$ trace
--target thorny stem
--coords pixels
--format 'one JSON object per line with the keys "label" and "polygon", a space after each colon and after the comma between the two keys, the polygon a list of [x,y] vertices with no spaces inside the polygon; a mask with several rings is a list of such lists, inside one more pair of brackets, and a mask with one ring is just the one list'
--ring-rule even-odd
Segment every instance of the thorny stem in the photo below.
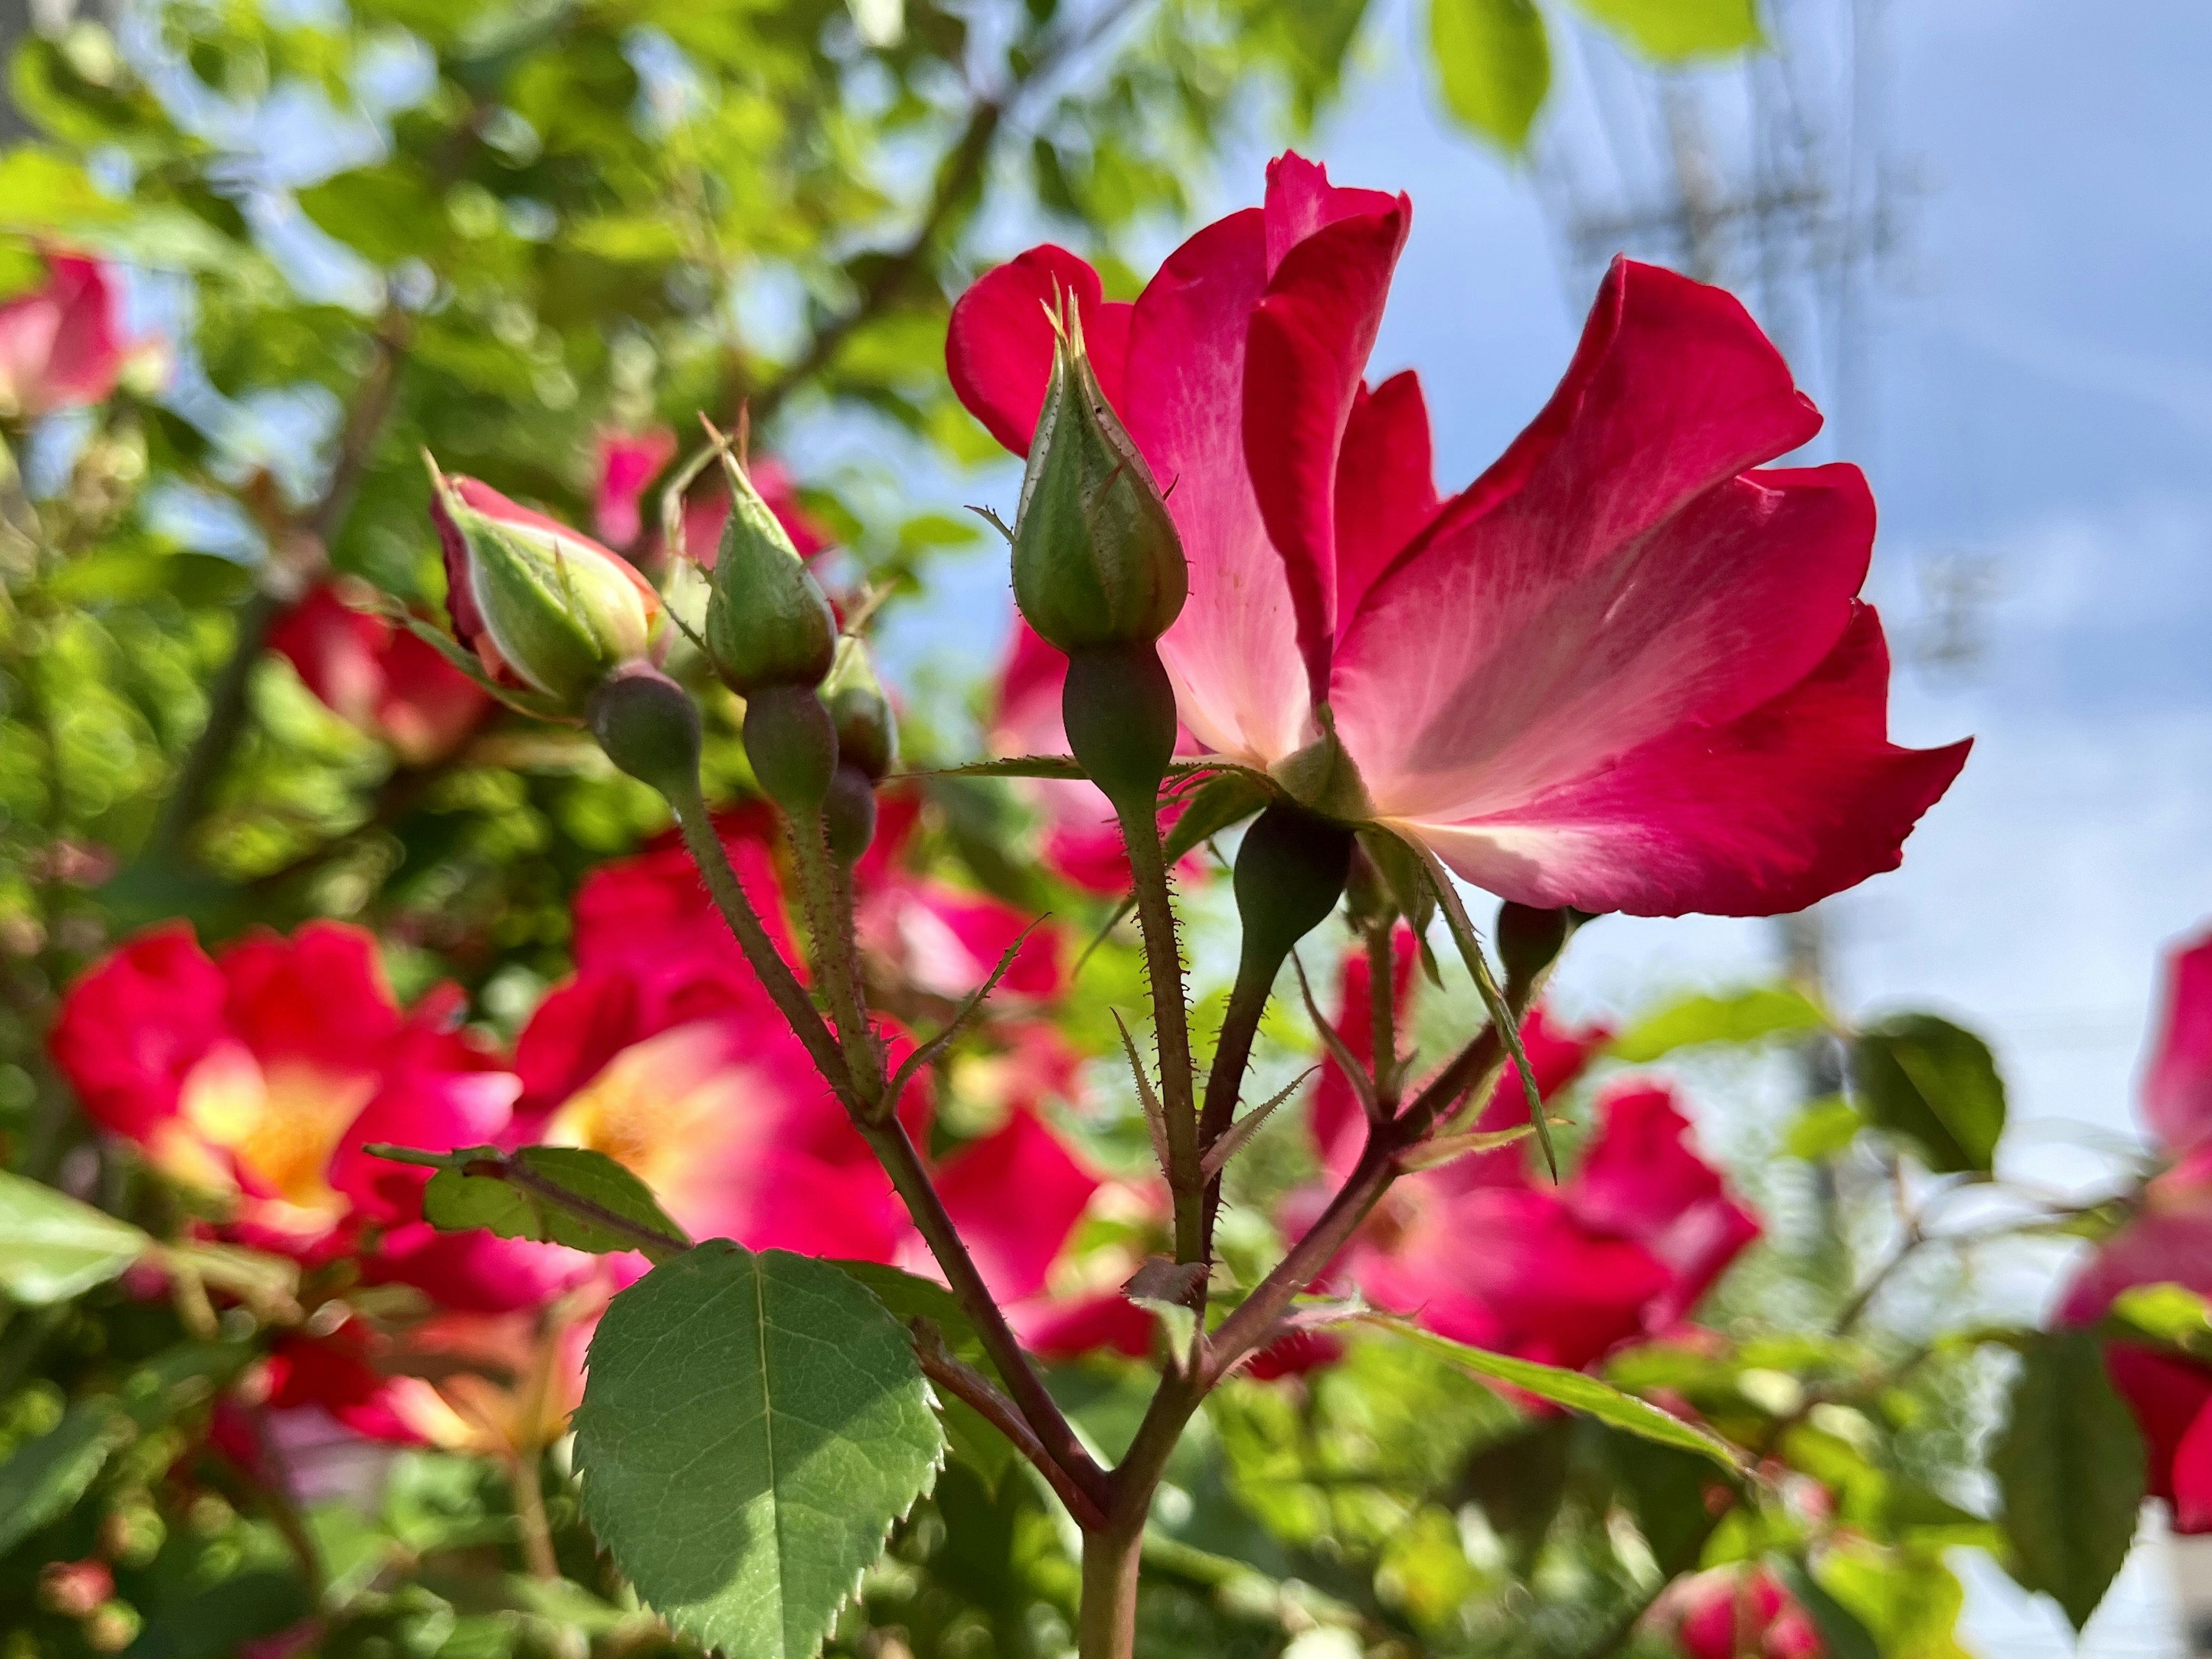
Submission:
{"label": "thorny stem", "polygon": [[703,799],[695,784],[670,803],[686,847],[714,902],[748,962],[796,1036],[807,1048],[819,1073],[848,1110],[858,1113],[862,1105],[836,1038],[830,1033],[805,989],[777,950],[741,885],[713,823]]}
{"label": "thorny stem", "polygon": [[1155,810],[1147,802],[1133,810],[1117,808],[1131,868],[1152,1003],[1160,1071],[1160,1092],[1169,1154],[1168,1177],[1174,1200],[1176,1261],[1184,1264],[1205,1260],[1204,1192],[1183,970],[1164,854]]}
{"label": "thorny stem", "polygon": [[[1280,963],[1269,964],[1256,960],[1248,952],[1239,966],[1207,1077],[1199,1124],[1199,1151],[1202,1160],[1232,1127],[1251,1050]],[[1200,1260],[1210,1257],[1214,1224],[1220,1201],[1221,1177],[1217,1174],[1205,1187]]]}
{"label": "thorny stem", "polygon": [[913,1220],[1047,1454],[1086,1489],[1103,1488],[1104,1474],[1085,1450],[1024,1352],[963,1243],[896,1110],[876,1115],[848,1069],[845,1054],[773,943],[741,886],[695,784],[671,801],[688,850],[750,964],[893,1182]]}
{"label": "thorny stem", "polygon": [[896,1103],[884,1099],[885,1077],[881,1050],[876,1042],[862,996],[860,975],[855,954],[849,885],[839,879],[828,851],[823,816],[819,811],[786,817],[813,947],[812,967],[825,992],[850,1076],[875,1116],[896,1111]]}
{"label": "thorny stem", "polygon": [[1387,1113],[1395,1111],[1399,1103],[1401,1079],[1398,1074],[1395,969],[1393,923],[1386,918],[1381,924],[1367,927],[1364,937],[1369,967],[1371,1072],[1377,1098]]}
{"label": "thorny stem", "polygon": [[551,1582],[561,1577],[544,1502],[539,1464],[541,1454],[535,1449],[517,1449],[509,1458],[509,1468],[525,1559],[532,1577]]}
{"label": "thorny stem", "polygon": [[925,1322],[917,1322],[915,1348],[922,1370],[936,1384],[976,1411],[1042,1474],[1083,1529],[1089,1533],[1106,1527],[1108,1518],[1096,1498],[1048,1455],[1013,1402],[987,1377],[946,1352],[940,1335]]}
{"label": "thorny stem", "polygon": [[975,1325],[987,1351],[1047,1456],[1104,1508],[1110,1491],[1107,1476],[1080,1443],[1016,1337],[961,1239],[904,1126],[893,1115],[880,1121],[859,1121],[857,1126],[875,1152],[946,1278],[949,1287]]}

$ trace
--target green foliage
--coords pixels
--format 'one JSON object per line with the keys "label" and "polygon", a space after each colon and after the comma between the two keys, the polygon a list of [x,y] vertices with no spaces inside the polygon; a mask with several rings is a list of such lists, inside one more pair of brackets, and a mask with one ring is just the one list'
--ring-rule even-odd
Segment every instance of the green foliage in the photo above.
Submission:
{"label": "green foliage", "polygon": [[106,1397],[94,1396],[74,1401],[55,1427],[18,1448],[0,1468],[0,1551],[8,1550],[66,1511],[83,1494],[114,1451],[131,1437],[131,1422],[115,1402]]}
{"label": "green foliage", "polygon": [[145,1253],[153,1241],[141,1230],[41,1183],[0,1170],[0,1287],[17,1303],[32,1306],[63,1302],[117,1276]]}
{"label": "green foliage", "polygon": [[641,1249],[657,1260],[687,1248],[690,1243],[645,1184],[632,1172],[601,1152],[571,1147],[532,1146],[509,1155],[487,1145],[436,1155],[383,1146],[368,1149],[380,1156],[435,1170],[423,1193],[423,1217],[443,1231],[488,1229],[500,1237],[553,1243],[598,1254]]}
{"label": "green foliage", "polygon": [[1780,1037],[1805,1037],[1828,1030],[1830,1023],[1824,1012],[1792,986],[1757,987],[1727,996],[1696,995],[1672,1003],[1642,1018],[1612,1040],[1611,1053],[1632,1064],[1646,1064],[1681,1048],[1715,1043],[1745,1044]]}
{"label": "green foliage", "polygon": [[1990,1172],[2006,1116],[2005,1088],[1986,1042],[1939,1016],[1904,1012],[1859,1030],[1850,1046],[1850,1069],[1859,1103],[1870,1121],[1908,1139],[1932,1171],[1939,1173]]}
{"label": "green foliage", "polygon": [[776,1251],[757,1255],[718,1240],[665,1263],[614,1301],[592,1340],[586,1397],[574,1420],[586,1516],[640,1594],[678,1628],[735,1653],[811,1659],[895,1523],[931,1485],[945,1446],[907,1334],[873,1297],[836,1266]]}
{"label": "green foliage", "polygon": [[1443,103],[1454,119],[1504,150],[1518,151],[1524,144],[1551,84],[1550,52],[1542,17],[1532,0],[1430,0],[1430,46]]}
{"label": "green foliage", "polygon": [[2145,1487],[2142,1443],[2134,1419],[2107,1378],[2101,1341],[2086,1332],[2039,1334],[2025,1346],[2009,1400],[2006,1426],[1990,1458],[2002,1498],[2002,1525],[2011,1552],[2006,1565],[2023,1587],[2048,1593],[2057,1601],[2077,1631],[2086,1625],[2121,1566],[2134,1537]]}
{"label": "green foliage", "polygon": [[1653,1443],[1696,1453],[1732,1474],[1738,1466],[1737,1454],[1724,1442],[1684,1420],[1586,1374],[1492,1352],[1440,1337],[1401,1321],[1368,1316],[1369,1322],[1449,1360],[1476,1377],[1509,1386]]}
{"label": "green foliage", "polygon": [[1657,62],[1667,63],[1735,53],[1757,45],[1761,38],[1755,0],[1575,0],[1581,9],[1624,37],[1632,46]]}

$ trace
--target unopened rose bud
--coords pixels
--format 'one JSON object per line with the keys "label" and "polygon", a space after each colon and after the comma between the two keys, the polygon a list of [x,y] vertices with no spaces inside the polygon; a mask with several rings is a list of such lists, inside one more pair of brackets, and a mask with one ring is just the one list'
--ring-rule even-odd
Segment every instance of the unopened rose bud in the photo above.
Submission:
{"label": "unopened rose bud", "polygon": [[821,810],[839,766],[836,732],[828,711],[811,687],[786,685],[762,688],[747,699],[743,733],[745,748],[762,791],[782,810],[797,817]]}
{"label": "unopened rose bud", "polygon": [[831,855],[838,863],[849,868],[865,854],[875,834],[878,813],[873,782],[858,768],[842,763],[837,766],[823,806],[825,836]]}
{"label": "unopened rose bud", "polygon": [[1070,750],[1090,778],[1118,809],[1142,811],[1150,808],[1175,752],[1177,718],[1173,686],[1152,641],[1126,647],[1088,649],[1072,653],[1062,692],[1063,724]]}
{"label": "unopened rose bud", "polygon": [[702,728],[696,706],[684,688],[647,663],[635,663],[616,670],[592,694],[586,709],[587,724],[603,750],[619,769],[650,785],[671,800],[687,800],[697,789]]}
{"label": "unopened rose bud", "polygon": [[1188,567],[1178,534],[1152,474],[1105,398],[1084,347],[1079,320],[1073,314],[1056,347],[1052,375],[1030,453],[1013,536],[1012,578],[1018,605],[1039,636],[1071,655],[1091,648],[1151,645],[1176,621],[1187,598]]}
{"label": "unopened rose bud", "polygon": [[1553,963],[1577,921],[1575,913],[1564,909],[1544,909],[1508,902],[1500,907],[1496,928],[1498,947],[1510,982],[1530,983]]}
{"label": "unopened rose bud", "polygon": [[856,769],[871,782],[880,781],[890,770],[896,754],[896,720],[866,646],[857,638],[848,636],[840,640],[831,670],[819,689],[822,699],[830,710],[836,732],[840,766]]}
{"label": "unopened rose bud", "polygon": [[568,712],[580,713],[592,690],[617,665],[646,659],[654,645],[663,614],[659,596],[629,563],[588,538],[516,503],[473,479],[441,474],[433,466],[432,510],[445,556],[448,609],[457,637],[477,653],[492,680],[508,679],[552,698]]}
{"label": "unopened rose bud", "polygon": [[720,678],[745,698],[769,686],[812,688],[830,671],[838,640],[836,621],[823,590],[796,550],[792,539],[743,466],[726,453],[722,459],[731,493],[731,507],[716,556],[704,631],[708,654]]}
{"label": "unopened rose bud", "polygon": [[1291,804],[1279,801],[1263,811],[1245,834],[1236,860],[1232,883],[1243,933],[1244,958],[1264,965],[1270,976],[1302,937],[1328,917],[1343,892],[1350,870],[1355,836],[1352,830]]}

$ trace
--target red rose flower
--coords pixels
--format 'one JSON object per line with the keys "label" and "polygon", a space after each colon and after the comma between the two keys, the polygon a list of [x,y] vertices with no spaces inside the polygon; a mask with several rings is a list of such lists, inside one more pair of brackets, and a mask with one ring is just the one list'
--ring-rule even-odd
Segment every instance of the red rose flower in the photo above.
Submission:
{"label": "red rose flower", "polygon": [[111,395],[136,345],[124,332],[115,277],[99,260],[57,253],[47,258],[48,278],[43,288],[0,305],[0,415],[31,420],[56,410],[97,404]]}
{"label": "red rose flower", "polygon": [[[1398,1181],[1328,1271],[1329,1281],[1356,1287],[1375,1304],[1404,1311],[1438,1334],[1495,1351],[1571,1368],[1590,1365],[1621,1343],[1677,1326],[1760,1227],[1688,1144],[1689,1125],[1668,1088],[1631,1079],[1612,1085],[1596,1101],[1599,1122],[1574,1173],[1558,1187],[1534,1179],[1528,1143],[1467,1156]],[[1571,1030],[1537,1007],[1522,1030],[1540,1089],[1547,1097],[1572,1084],[1610,1035],[1601,1026]],[[1310,1123],[1322,1164],[1340,1178],[1357,1158],[1364,1126],[1354,1095],[1331,1061],[1316,1087]],[[1373,1046],[1367,957],[1353,952],[1344,960],[1338,1027],[1355,1060],[1370,1060]],[[1517,1079],[1509,1069],[1473,1127],[1502,1132],[1528,1122],[1528,1108]],[[1278,1375],[1334,1356],[1326,1345],[1309,1344],[1268,1357],[1265,1370]],[[1293,1226],[1317,1213],[1326,1197],[1318,1188],[1292,1196],[1285,1213]],[[1396,996],[1402,1009],[1410,988],[1411,936],[1401,930]]]}
{"label": "red rose flower", "polygon": [[1821,1659],[1826,1650],[1806,1611],[1765,1567],[1753,1565],[1719,1567],[1684,1578],[1669,1586],[1650,1616],[1650,1624],[1673,1635],[1678,1651],[1687,1659]]}
{"label": "red rose flower", "polygon": [[[1788,912],[1898,864],[1903,837],[1963,764],[1967,745],[1910,752],[1886,741],[1887,657],[1879,623],[1856,597],[1872,545],[1874,509],[1862,476],[1850,466],[1751,471],[1808,442],[1820,422],[1773,348],[1732,296],[1659,269],[1620,260],[1607,276],[1564,383],[1534,422],[1480,480],[1440,502],[1421,388],[1409,373],[1370,387],[1362,378],[1411,210],[1405,198],[1332,187],[1321,167],[1289,155],[1270,167],[1266,202],[1200,230],[1169,258],[1134,303],[1104,301],[1097,272],[1059,247],[1037,247],[981,277],[955,306],[946,349],[951,383],[968,407],[1011,451],[1026,453],[1048,384],[1054,296],[1076,304],[1100,384],[1164,489],[1189,562],[1189,599],[1159,646],[1187,727],[1207,749],[1286,780],[1357,769],[1358,786],[1309,804],[1413,836],[1468,880],[1522,903],[1647,914]],[[1339,765],[1285,764],[1334,743]]]}
{"label": "red rose flower", "polygon": [[447,756],[464,743],[493,707],[489,697],[428,643],[393,623],[346,605],[339,582],[325,581],[312,589],[286,612],[271,630],[269,646],[289,661],[309,690],[335,713],[361,731],[388,744],[405,763],[422,766]]}

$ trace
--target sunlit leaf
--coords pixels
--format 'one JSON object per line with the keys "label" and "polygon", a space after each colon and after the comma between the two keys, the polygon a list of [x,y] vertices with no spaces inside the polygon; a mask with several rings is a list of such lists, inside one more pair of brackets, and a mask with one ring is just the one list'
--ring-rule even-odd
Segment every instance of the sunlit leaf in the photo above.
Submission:
{"label": "sunlit leaf", "polygon": [[1850,1069],[1860,1103],[1869,1121],[1912,1141],[1931,1170],[1939,1173],[1990,1172],[2006,1119],[2006,1093],[1991,1052],[1979,1037],[1936,1015],[1902,1012],[1859,1031],[1850,1048]]}
{"label": "sunlit leaf", "polygon": [[1551,73],[1550,55],[1542,17],[1531,0],[1430,0],[1430,42],[1440,93],[1448,112],[1463,126],[1510,152],[1522,149],[1548,91]]}
{"label": "sunlit leaf", "polygon": [[1731,1473],[1738,1468],[1738,1455],[1722,1440],[1652,1405],[1583,1373],[1496,1353],[1443,1338],[1392,1316],[1366,1315],[1359,1322],[1388,1331],[1446,1358],[1477,1377],[1511,1387],[1650,1441],[1697,1453]]}
{"label": "sunlit leaf", "polygon": [[367,1149],[380,1157],[434,1170],[422,1199],[423,1218],[442,1231],[489,1230],[500,1237],[548,1242],[595,1253],[641,1250],[657,1259],[686,1249],[690,1242],[637,1176],[601,1152],[572,1147],[529,1146],[510,1154],[489,1146],[434,1154],[384,1145]]}
{"label": "sunlit leaf", "polygon": [[2002,1498],[2002,1528],[2013,1550],[2007,1567],[2022,1587],[2051,1595],[2079,1632],[2100,1604],[2132,1546],[2146,1483],[2144,1445],[2131,1413],[2109,1381],[2101,1340],[2086,1332],[2045,1333],[2025,1348],[2009,1399],[2006,1423],[1989,1460]]}
{"label": "sunlit leaf", "polygon": [[593,1530],[642,1597],[682,1632],[749,1659],[811,1659],[896,1522],[930,1486],[945,1443],[908,1334],[869,1291],[835,1264],[776,1251],[756,1255],[726,1241],[712,1241],[665,1263],[614,1299],[591,1342],[586,1398],[574,1419],[585,1510]]}
{"label": "sunlit leaf", "polygon": [[1755,0],[1575,0],[1589,16],[1613,29],[1645,56],[1665,64],[1692,58],[1725,56],[1755,46],[1761,40]]}
{"label": "sunlit leaf", "polygon": [[1750,1043],[1774,1038],[1809,1036],[1829,1028],[1822,1011],[1793,987],[1776,986],[1753,988],[1729,995],[1694,995],[1670,1004],[1638,1021],[1613,1041],[1611,1053],[1635,1065],[1648,1063],[1680,1048],[1711,1043]]}
{"label": "sunlit leaf", "polygon": [[0,1288],[20,1304],[38,1305],[64,1301],[120,1274],[153,1247],[154,1241],[142,1230],[49,1187],[21,1176],[0,1170]]}

